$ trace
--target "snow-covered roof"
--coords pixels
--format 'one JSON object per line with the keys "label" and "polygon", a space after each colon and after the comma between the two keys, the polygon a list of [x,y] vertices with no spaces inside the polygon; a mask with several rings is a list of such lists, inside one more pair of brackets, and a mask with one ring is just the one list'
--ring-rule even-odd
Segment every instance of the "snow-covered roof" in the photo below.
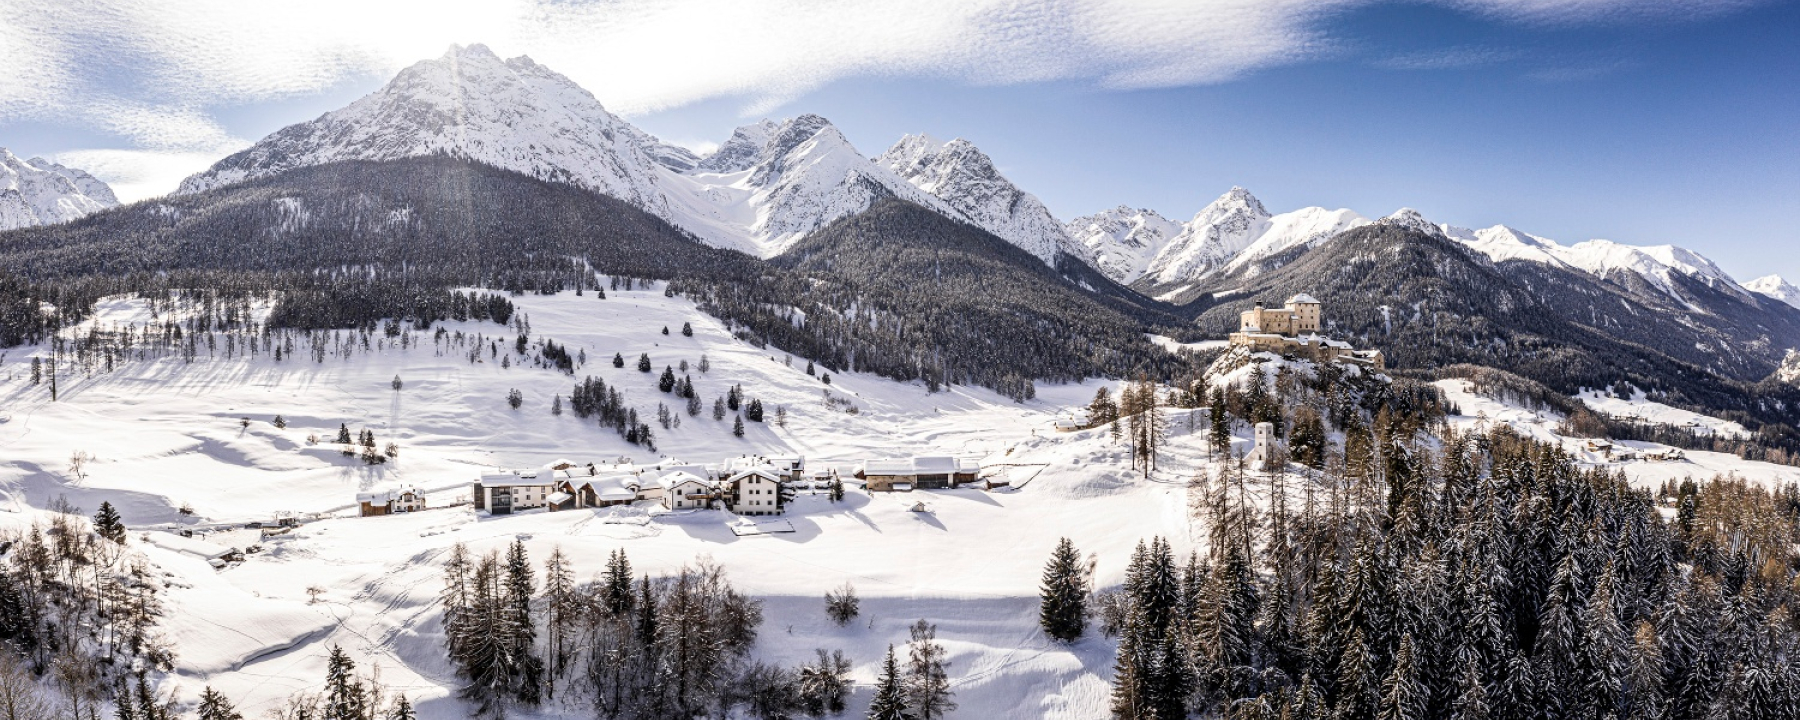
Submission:
{"label": "snow-covered roof", "polygon": [[955,457],[945,456],[926,456],[912,458],[913,470],[918,474],[951,474],[957,471],[957,463]]}
{"label": "snow-covered roof", "polygon": [[229,547],[197,539],[166,532],[152,532],[144,535],[151,544],[165,549],[182,553],[207,560],[219,559],[240,552],[235,548]]}
{"label": "snow-covered roof", "polygon": [[913,462],[909,459],[880,459],[867,461],[864,468],[865,475],[913,475]]}
{"label": "snow-covered roof", "polygon": [[546,501],[552,505],[558,505],[571,499],[573,496],[565,492],[557,492],[547,496]]}
{"label": "snow-covered roof", "polygon": [[1287,305],[1306,304],[1322,304],[1320,301],[1305,293],[1300,293],[1289,298],[1286,302]]}
{"label": "snow-covered roof", "polygon": [[555,478],[540,478],[541,472],[526,476],[510,473],[496,473],[492,474],[483,474],[480,479],[480,483],[485,487],[547,486],[553,484]]}
{"label": "snow-covered roof", "polygon": [[758,476],[773,481],[779,482],[780,475],[767,466],[749,468],[736,473],[731,476],[730,480],[735,481],[750,476]]}
{"label": "snow-covered roof", "polygon": [[666,490],[670,490],[687,483],[697,483],[705,485],[706,481],[702,478],[690,473],[680,471],[667,474],[658,479],[658,484]]}

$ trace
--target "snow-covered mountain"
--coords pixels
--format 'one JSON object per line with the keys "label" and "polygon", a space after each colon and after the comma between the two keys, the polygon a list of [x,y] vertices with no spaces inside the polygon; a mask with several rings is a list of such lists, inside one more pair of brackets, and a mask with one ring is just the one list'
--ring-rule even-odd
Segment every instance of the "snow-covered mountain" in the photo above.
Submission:
{"label": "snow-covered mountain", "polygon": [[1152,260],[1182,229],[1182,225],[1148,209],[1135,209],[1121,205],[1115,208],[1075,219],[1065,225],[1065,231],[1090,265],[1117,282],[1128,284],[1142,276]]}
{"label": "snow-covered mountain", "polygon": [[[849,140],[825,118],[809,114],[778,123],[768,121],[738,129],[720,151],[734,156],[714,163],[717,154],[704,159],[692,174],[666,176],[661,183],[675,223],[716,246],[736,248],[765,258],[780,254],[799,239],[833,221],[865,210],[879,197],[898,197],[953,218],[964,219],[955,209],[859,153]],[[767,138],[753,156],[744,149],[766,130]]]}
{"label": "snow-covered mountain", "polygon": [[1774,299],[1800,309],[1800,288],[1793,285],[1778,275],[1769,275],[1743,284],[1745,288],[1751,291]]}
{"label": "snow-covered mountain", "polygon": [[108,185],[82,170],[66,167],[42,158],[20,159],[4,148],[0,148],[0,231],[45,224],[64,222],[104,209],[117,206],[119,202]]}
{"label": "snow-covered mountain", "polygon": [[756,164],[769,140],[781,129],[781,124],[765,118],[760,122],[735,129],[731,137],[711,154],[697,163],[695,170],[702,173],[731,173],[748,169]]}
{"label": "snow-covered mountain", "polygon": [[1633,246],[1602,239],[1591,240],[1566,246],[1548,238],[1533,235],[1502,225],[1476,231],[1445,225],[1434,225],[1438,233],[1456,240],[1496,262],[1521,260],[1581,271],[1603,279],[1619,272],[1632,273],[1675,300],[1687,301],[1676,281],[1677,275],[1701,282],[1722,293],[1749,300],[1746,290],[1713,262],[1696,252],[1672,245],[1648,246]]}
{"label": "snow-covered mountain", "polygon": [[1800,385],[1800,350],[1794,350],[1790,349],[1787,353],[1783,362],[1777,370],[1776,376],[1784,382]]}
{"label": "snow-covered mountain", "polygon": [[380,90],[314,120],[289,126],[182,182],[179,193],[195,193],[233,182],[276,174],[293,168],[347,160],[384,160],[431,155],[462,157],[547,180],[564,182],[622,199],[668,219],[669,213],[657,183],[662,166],[644,149],[646,135],[608,112],[597,99],[569,79],[522,56],[504,61],[482,45],[454,46],[440,58],[419,62],[405,69]]}
{"label": "snow-covered mountain", "polygon": [[1150,262],[1144,272],[1155,284],[1163,286],[1195,282],[1220,271],[1251,267],[1257,261],[1273,257],[1293,249],[1307,247],[1349,229],[1370,222],[1351,210],[1310,207],[1282,214],[1271,214],[1249,191],[1236,186],[1201,210]]}
{"label": "snow-covered mountain", "polygon": [[892,171],[912,184],[942,200],[970,222],[1019,247],[1051,265],[1060,253],[1080,254],[1066,229],[1036,197],[1018,188],[997,170],[989,157],[968,141],[959,138],[945,142],[920,134],[906,136],[876,159],[876,163]]}

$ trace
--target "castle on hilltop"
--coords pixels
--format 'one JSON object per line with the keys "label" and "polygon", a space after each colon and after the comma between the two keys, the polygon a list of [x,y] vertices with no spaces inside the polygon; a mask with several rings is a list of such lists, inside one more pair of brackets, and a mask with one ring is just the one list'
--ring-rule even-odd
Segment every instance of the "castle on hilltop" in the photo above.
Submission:
{"label": "castle on hilltop", "polygon": [[1357,350],[1347,343],[1320,335],[1322,302],[1304,293],[1290,297],[1281,308],[1269,308],[1259,301],[1253,309],[1241,313],[1240,330],[1230,335],[1230,344],[1253,352],[1268,352],[1286,356],[1302,357],[1319,362],[1345,362],[1380,371],[1385,369],[1385,360],[1380,350]]}

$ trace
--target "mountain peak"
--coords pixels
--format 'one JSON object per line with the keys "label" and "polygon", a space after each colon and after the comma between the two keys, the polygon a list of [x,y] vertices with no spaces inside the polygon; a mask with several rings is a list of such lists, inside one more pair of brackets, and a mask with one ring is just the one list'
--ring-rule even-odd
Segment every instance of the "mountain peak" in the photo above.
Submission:
{"label": "mountain peak", "polygon": [[96,211],[120,204],[108,185],[82,170],[66,167],[42,158],[23,161],[6,149],[0,147],[0,231],[43,224],[66,222]]}
{"label": "mountain peak", "polygon": [[1393,213],[1378,220],[1377,224],[1407,228],[1427,234],[1442,237],[1448,237],[1443,229],[1423,216],[1418,210],[1408,207],[1403,207]]}
{"label": "mountain peak", "polygon": [[1750,291],[1779,301],[1800,309],[1800,289],[1790,283],[1780,276],[1772,274],[1743,283],[1743,287]]}
{"label": "mountain peak", "polygon": [[972,143],[960,138],[944,142],[923,133],[905,136],[875,160],[875,164],[897,175],[911,184],[941,200],[970,222],[1033,254],[1048,264],[1053,264],[1059,253],[1077,251],[1065,228],[1036,197],[1020,189],[1000,173],[989,157]]}

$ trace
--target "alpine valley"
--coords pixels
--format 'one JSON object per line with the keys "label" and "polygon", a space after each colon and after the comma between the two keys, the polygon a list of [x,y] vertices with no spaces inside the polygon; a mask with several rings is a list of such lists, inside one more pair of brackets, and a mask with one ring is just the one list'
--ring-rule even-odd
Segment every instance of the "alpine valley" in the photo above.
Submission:
{"label": "alpine valley", "polygon": [[[1750,671],[1729,664],[1739,643],[1776,657],[1793,644],[1793,488],[1800,471],[1800,289],[1773,275],[1742,284],[1692,248],[1551,240],[1510,227],[1456,228],[1404,208],[1387,215],[1311,206],[1278,213],[1235,186],[1184,221],[1132,203],[1063,221],[970,141],[909,134],[871,156],[818,114],[758,121],[701,154],[645,133],[555,70],[471,44],[407,67],[377,91],[318,118],[290,125],[186,179],[171,194],[122,206],[90,173],[0,151],[0,482],[12,511],[0,519],[0,638],[48,688],[79,666],[98,690],[71,700],[150,720],[233,701],[244,714],[339,718],[875,716],[900,698],[920,717],[1177,717],[1118,709],[1135,682],[1198,717],[1387,717],[1380,691],[1419,674],[1424,717],[1452,716],[1479,685],[1484,703],[1538,704],[1491,688],[1543,687],[1575,717],[1623,716],[1630,681],[1593,681],[1646,631],[1672,688],[1663,717],[1697,717]],[[1618,657],[1556,659],[1590,642],[1615,642]],[[1327,695],[1339,714],[1282,714]],[[1180,601],[1150,620],[1158,586]],[[1265,310],[1296,329],[1270,331]]]}

